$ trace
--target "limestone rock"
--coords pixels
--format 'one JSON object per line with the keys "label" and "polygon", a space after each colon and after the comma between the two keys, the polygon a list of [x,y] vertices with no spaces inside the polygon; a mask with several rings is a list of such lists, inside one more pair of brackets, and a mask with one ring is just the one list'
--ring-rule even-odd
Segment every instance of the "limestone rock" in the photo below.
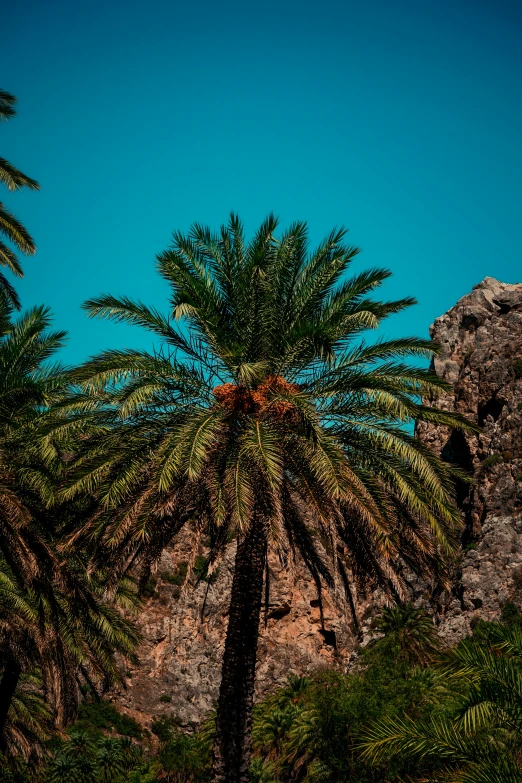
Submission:
{"label": "limestone rock", "polygon": [[442,348],[432,364],[437,374],[452,384],[454,389],[437,403],[445,409],[462,413],[483,428],[478,435],[468,435],[423,423],[418,426],[417,435],[445,458],[458,464],[474,476],[474,485],[458,484],[456,497],[464,515],[463,553],[452,596],[446,606],[441,607],[440,632],[450,644],[469,633],[472,618],[496,619],[506,601],[520,602],[522,582],[522,284],[508,285],[488,277],[432,325],[430,335]]}
{"label": "limestone rock", "polygon": [[[186,536],[164,551],[154,581],[154,591],[136,622],[144,638],[139,650],[140,666],[128,671],[124,686],[110,695],[119,707],[147,726],[154,717],[165,715],[178,718],[183,725],[199,722],[213,706],[218,694],[221,664],[224,647],[236,542],[230,544],[217,572],[217,578],[209,584],[190,575],[184,588],[172,583],[190,560],[191,544]],[[349,610],[340,596],[323,592],[323,622],[321,620],[316,588],[303,564],[297,563],[292,573],[282,568],[274,558],[270,558],[270,589],[266,617],[261,620],[256,686],[257,696],[261,697],[286,681],[290,674],[304,675],[325,666],[345,667],[355,644],[355,635],[349,621]],[[202,544],[200,550],[202,557],[206,549]]]}

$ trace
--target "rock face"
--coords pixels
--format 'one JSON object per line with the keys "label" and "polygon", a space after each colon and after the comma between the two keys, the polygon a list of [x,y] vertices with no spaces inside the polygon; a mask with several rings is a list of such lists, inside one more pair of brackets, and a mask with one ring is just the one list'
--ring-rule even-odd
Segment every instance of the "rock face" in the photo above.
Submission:
{"label": "rock face", "polygon": [[[192,575],[182,589],[177,585],[189,562],[191,547],[187,537],[164,551],[145,608],[136,622],[144,638],[139,650],[140,666],[127,672],[125,687],[111,695],[118,706],[144,724],[161,715],[175,716],[185,725],[200,721],[212,707],[218,694],[221,664],[223,654],[236,543],[230,543],[213,583],[209,584]],[[326,666],[345,667],[355,646],[355,633],[349,621],[349,609],[340,596],[332,596],[325,590],[322,594],[323,616],[321,620],[317,591],[303,564],[296,563],[291,574],[270,558],[270,587],[266,615],[261,621],[256,688],[258,697],[286,681],[290,674],[303,675]],[[202,544],[200,558],[206,552]]]}
{"label": "rock face", "polygon": [[[469,632],[473,617],[497,618],[505,601],[522,602],[522,285],[506,285],[488,277],[431,326],[431,335],[443,350],[433,363],[436,373],[453,384],[453,390],[437,403],[446,409],[461,412],[481,426],[481,433],[471,436],[424,424],[420,425],[416,434],[446,459],[456,462],[474,476],[475,484],[459,484],[456,495],[464,517],[463,551],[457,567],[453,592],[437,605],[440,634],[451,644]],[[112,695],[121,707],[144,723],[159,715],[176,715],[183,724],[200,721],[216,700],[225,635],[235,545],[232,541],[214,582],[195,585],[193,576],[182,591],[178,584],[190,558],[188,543],[181,540],[163,553],[155,584],[138,623],[144,638],[139,653],[142,665],[127,673],[125,688]],[[257,679],[259,697],[293,674],[303,675],[324,666],[346,668],[357,642],[349,609],[338,594],[323,593],[324,615],[322,623],[315,586],[302,564],[296,563],[293,576],[271,561],[271,581],[266,624],[262,622]],[[369,628],[364,620],[372,614],[372,606],[358,607],[363,632]]]}
{"label": "rock face", "polygon": [[453,385],[453,390],[439,402],[441,407],[464,414],[482,428],[480,433],[472,436],[425,424],[419,425],[417,435],[445,458],[456,463],[475,477],[472,487],[462,482],[457,488],[457,499],[464,516],[463,552],[452,596],[446,606],[441,607],[440,633],[451,644],[469,632],[472,617],[497,618],[505,601],[519,602],[522,597],[522,285],[503,284],[492,278],[487,278],[444,315],[436,320],[429,332],[443,350],[433,363],[436,373]]}

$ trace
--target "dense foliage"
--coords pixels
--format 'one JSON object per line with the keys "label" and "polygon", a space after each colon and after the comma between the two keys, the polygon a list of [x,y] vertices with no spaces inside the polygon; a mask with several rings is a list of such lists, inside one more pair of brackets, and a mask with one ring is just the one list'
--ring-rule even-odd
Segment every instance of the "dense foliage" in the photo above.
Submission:
{"label": "dense foliage", "polygon": [[[129,580],[119,583],[109,601],[101,570],[88,573],[80,549],[63,559],[59,548],[62,526],[73,525],[84,509],[80,503],[60,504],[56,497],[65,463],[64,455],[47,436],[47,429],[54,421],[53,407],[62,399],[68,386],[67,369],[52,361],[63,342],[64,333],[51,331],[50,317],[46,308],[36,308],[13,319],[10,308],[0,299],[0,748],[9,746],[11,753],[36,754],[45,732],[35,719],[35,706],[44,693],[46,705],[37,711],[47,715],[49,727],[66,723],[75,717],[81,683],[94,687],[106,688],[121,677],[115,654],[132,655],[138,637],[131,623],[124,619],[114,604],[131,605],[135,599]],[[26,676],[23,688],[15,690],[23,672]],[[34,708],[23,708],[31,698]],[[40,683],[40,689],[34,687],[35,677]]]}
{"label": "dense foliage", "polygon": [[[409,606],[396,609],[393,625],[381,637],[383,620],[375,625],[379,631],[373,643],[360,650],[356,667],[347,675],[324,670],[308,678],[290,677],[288,683],[255,707],[253,732],[254,754],[250,769],[250,783],[382,783],[403,780],[466,783],[518,783],[522,780],[519,759],[522,743],[520,708],[522,696],[522,616],[509,606],[501,623],[477,623],[473,636],[450,651],[434,650],[433,624],[429,617]],[[152,723],[151,733],[118,712],[109,703],[84,701],[77,722],[63,739],[50,741],[48,759],[38,771],[20,767],[4,771],[1,783],[54,783],[72,781],[76,783],[205,783],[210,780],[214,720],[212,716],[197,731],[180,728],[174,709]],[[406,630],[416,627],[414,644]]]}

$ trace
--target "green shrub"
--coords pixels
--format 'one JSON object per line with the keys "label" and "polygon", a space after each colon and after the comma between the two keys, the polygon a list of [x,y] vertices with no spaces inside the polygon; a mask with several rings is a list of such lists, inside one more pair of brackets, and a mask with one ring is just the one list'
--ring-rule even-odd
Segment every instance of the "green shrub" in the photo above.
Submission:
{"label": "green shrub", "polygon": [[518,607],[514,603],[507,601],[503,605],[501,611],[501,622],[508,626],[513,626],[522,627],[522,614]]}
{"label": "green shrub", "polygon": [[160,702],[165,703],[171,703],[172,699],[170,695],[164,694],[163,693],[160,697]]}
{"label": "green shrub", "polygon": [[182,586],[185,581],[187,574],[188,566],[187,562],[182,561],[177,565],[176,569],[173,573],[169,572],[162,572],[160,576],[162,580],[170,584],[178,586]]}
{"label": "green shrub", "polygon": [[81,703],[78,714],[78,719],[72,729],[85,731],[91,734],[101,734],[102,730],[115,732],[119,735],[141,739],[143,735],[142,727],[131,717],[120,713],[113,705],[106,701],[88,701],[86,700]]}
{"label": "green shrub", "polygon": [[488,456],[482,463],[482,468],[489,468],[494,466],[504,461],[503,455],[497,453]]}
{"label": "green shrub", "polygon": [[142,594],[144,597],[149,598],[153,597],[155,595],[157,580],[155,577],[150,577],[144,587],[143,586]]}
{"label": "green shrub", "polygon": [[189,781],[193,783],[205,783],[208,779],[210,768],[210,754],[204,752],[202,748],[197,735],[187,735],[179,731],[162,746],[154,763],[154,767],[158,779],[169,781]]}
{"label": "green shrub", "polygon": [[161,743],[165,743],[172,738],[174,734],[179,728],[180,722],[176,717],[168,716],[162,716],[153,720],[151,726],[151,732],[158,738]]}
{"label": "green shrub", "polygon": [[216,580],[218,572],[214,571],[211,575],[208,575],[208,559],[204,556],[198,555],[195,560],[194,564],[193,571],[198,580],[204,581],[212,583]]}
{"label": "green shrub", "polygon": [[516,379],[521,379],[522,377],[522,358],[518,358],[513,361],[513,365],[512,365],[514,373]]}
{"label": "green shrub", "polygon": [[33,776],[22,758],[18,758],[4,755],[0,752],[0,783],[28,783],[32,782]]}
{"label": "green shrub", "polygon": [[[407,604],[384,611],[374,626],[383,636],[357,653],[359,658],[350,672],[320,671],[313,677],[292,677],[285,685],[256,705],[254,713],[251,783],[346,783],[380,783],[385,780],[439,779],[440,764],[413,759],[405,752],[383,762],[367,760],[361,756],[360,744],[371,727],[384,721],[394,722],[409,718],[417,726],[427,726],[432,721],[444,721],[453,726],[467,687],[460,679],[449,681],[444,671],[447,655],[440,656],[431,617]],[[0,783],[64,783],[70,779],[78,783],[153,783],[160,780],[176,783],[208,783],[215,722],[210,719],[195,731],[183,731],[178,718],[168,715],[153,720],[151,730],[159,742],[154,744],[145,740],[146,734],[134,720],[123,715],[109,702],[83,701],[78,719],[67,740],[55,739],[49,745],[49,758],[36,779],[10,765],[3,769],[0,755]],[[503,604],[500,624],[474,619],[472,643],[484,650],[498,649],[499,631],[522,628],[522,614],[514,603]],[[105,769],[100,762],[111,756],[119,769]],[[159,700],[166,703],[171,699],[165,694]]]}

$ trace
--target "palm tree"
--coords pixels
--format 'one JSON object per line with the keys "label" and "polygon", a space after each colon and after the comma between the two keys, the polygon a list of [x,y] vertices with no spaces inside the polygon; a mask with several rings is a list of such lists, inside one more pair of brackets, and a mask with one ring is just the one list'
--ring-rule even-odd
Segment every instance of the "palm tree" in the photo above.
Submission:
{"label": "palm tree", "polygon": [[[297,780],[314,780],[314,773],[320,778],[320,771],[326,772],[325,766],[318,756],[317,745],[319,722],[319,715],[317,710],[311,705],[299,711],[290,729],[284,755],[282,760],[287,769],[291,770],[291,778]],[[323,779],[327,778],[326,773]]]}
{"label": "palm tree", "polygon": [[305,779],[307,771],[317,766],[316,751],[319,715],[313,704],[313,683],[309,677],[290,676],[287,684],[254,708],[252,736],[254,755],[250,769],[250,777],[255,779],[268,775],[282,779],[301,780]]}
{"label": "palm tree", "polygon": [[33,761],[41,758],[45,749],[45,743],[51,738],[52,724],[52,716],[51,711],[45,702],[42,689],[43,685],[42,679],[36,674],[32,673],[21,676],[14,694],[4,730],[6,737],[6,745],[11,750],[10,759],[17,756],[24,759]]}
{"label": "palm tree", "polygon": [[16,485],[21,472],[13,468],[25,452],[19,435],[31,429],[40,406],[49,404],[58,385],[58,371],[53,378],[40,366],[50,353],[61,345],[64,333],[44,334],[48,326],[48,313],[42,308],[33,310],[14,323],[10,322],[10,307],[5,301],[0,301],[0,320],[2,324],[0,343],[0,550],[2,561],[3,592],[2,657],[2,678],[0,682],[0,742],[2,742],[3,730],[14,694],[22,671],[20,657],[25,654],[26,643],[17,641],[26,637],[9,632],[26,623],[30,611],[19,593],[19,585],[26,584],[47,570],[52,556],[47,546],[34,532],[30,525],[31,514],[18,493]]}
{"label": "palm tree", "polygon": [[257,757],[252,759],[249,774],[251,783],[278,783],[276,776],[276,772],[274,764],[261,758]]}
{"label": "palm tree", "polygon": [[[79,681],[104,688],[119,677],[115,654],[131,655],[138,639],[133,628],[107,600],[102,572],[88,575],[80,553],[70,556],[65,563],[56,550],[60,525],[77,512],[78,508],[48,507],[56,491],[64,461],[45,434],[47,418],[52,420],[51,406],[66,393],[68,377],[64,368],[47,362],[63,342],[64,333],[49,332],[50,318],[46,308],[36,308],[13,322],[9,321],[7,305],[0,302],[0,321],[3,325],[0,341],[0,750],[6,750],[16,710],[16,695],[23,672],[29,674],[36,668],[41,674],[48,703],[58,724],[74,718],[79,696]],[[115,599],[129,602],[128,586],[123,585]]]}
{"label": "palm tree", "polygon": [[[16,217],[6,208],[4,204],[0,202],[0,232],[22,253],[26,255],[33,255],[36,251],[35,243],[29,233]],[[39,190],[40,186],[35,180],[27,176],[4,158],[0,158],[0,180],[11,192],[25,187],[31,190]],[[20,277],[24,275],[18,259],[10,246],[0,240],[0,264],[8,269],[15,275]],[[0,89],[0,120],[7,120],[16,115],[16,97],[7,92]],[[17,293],[6,277],[0,272],[0,295],[4,301],[17,309],[20,309],[20,302]]]}
{"label": "palm tree", "polygon": [[494,625],[487,644],[483,640],[467,639],[449,653],[441,671],[452,691],[460,681],[466,687],[454,718],[436,717],[424,722],[407,718],[386,720],[372,727],[367,731],[361,746],[363,756],[375,762],[397,756],[417,762],[422,769],[419,780],[425,780],[428,772],[432,781],[451,781],[457,783],[522,783],[522,773],[519,754],[522,740],[522,628]]}
{"label": "palm tree", "polygon": [[448,388],[434,373],[404,362],[403,357],[430,357],[436,349],[430,341],[412,338],[363,342],[361,334],[414,302],[409,298],[384,303],[369,296],[391,274],[374,268],[347,278],[345,274],[358,250],[343,243],[345,230],[333,231],[314,252],[309,252],[306,225],[298,222],[276,239],[277,220],[270,215],[248,244],[239,219],[234,214],[217,235],[197,224],[188,235],[175,234],[172,247],[158,257],[158,269],[172,289],[169,316],[139,302],[107,295],[86,302],[87,313],[145,327],[160,341],[153,351],[109,350],[89,361],[74,374],[82,393],[70,402],[79,445],[66,498],[96,492],[100,509],[70,542],[95,545],[94,565],[111,560],[115,576],[141,564],[144,581],[164,546],[187,524],[198,537],[204,532],[211,537],[210,570],[234,530],[238,537],[218,707],[213,781],[247,780],[259,619],[269,546],[285,562],[297,551],[308,568],[321,596],[322,584],[340,580],[354,608],[356,591],[379,586],[392,597],[405,593],[401,562],[418,573],[431,574],[455,545],[460,518],[453,501],[454,468],[443,463],[410,433],[408,422],[423,420],[463,428],[463,418],[422,404],[420,397]]}
{"label": "palm tree", "polygon": [[109,604],[101,583],[95,578],[88,579],[76,563],[60,564],[51,549],[51,555],[34,574],[30,582],[26,577],[24,585],[14,578],[2,554],[0,558],[0,718],[0,751],[8,748],[11,755],[28,750],[13,741],[9,728],[17,714],[18,692],[26,671],[29,675],[36,670],[40,673],[47,706],[54,726],[63,726],[75,717],[83,684],[95,693],[104,692],[113,684],[122,680],[117,660],[118,654],[137,663],[134,653],[138,638],[132,625],[122,617],[114,604],[126,604],[126,596],[116,596]]}
{"label": "palm tree", "polygon": [[264,757],[272,760],[276,758],[280,755],[282,747],[287,737],[289,731],[299,712],[299,708],[295,704],[290,704],[282,708],[280,707],[272,707],[272,709],[265,709],[254,721],[254,725],[252,734],[254,750],[260,751]]}
{"label": "palm tree", "polygon": [[132,743],[128,737],[115,738],[102,736],[96,740],[84,731],[73,731],[69,737],[59,748],[44,774],[44,779],[50,783],[66,783],[70,781],[74,783],[114,783],[131,780],[126,774],[136,768],[142,759],[142,748],[138,745]]}
{"label": "palm tree", "polygon": [[390,652],[394,650],[398,656],[411,664],[428,665],[441,649],[441,641],[431,617],[421,609],[414,607],[410,602],[384,608],[381,615],[374,624],[374,631],[384,634],[384,638],[379,638],[371,641],[367,647],[378,647],[384,651]]}

